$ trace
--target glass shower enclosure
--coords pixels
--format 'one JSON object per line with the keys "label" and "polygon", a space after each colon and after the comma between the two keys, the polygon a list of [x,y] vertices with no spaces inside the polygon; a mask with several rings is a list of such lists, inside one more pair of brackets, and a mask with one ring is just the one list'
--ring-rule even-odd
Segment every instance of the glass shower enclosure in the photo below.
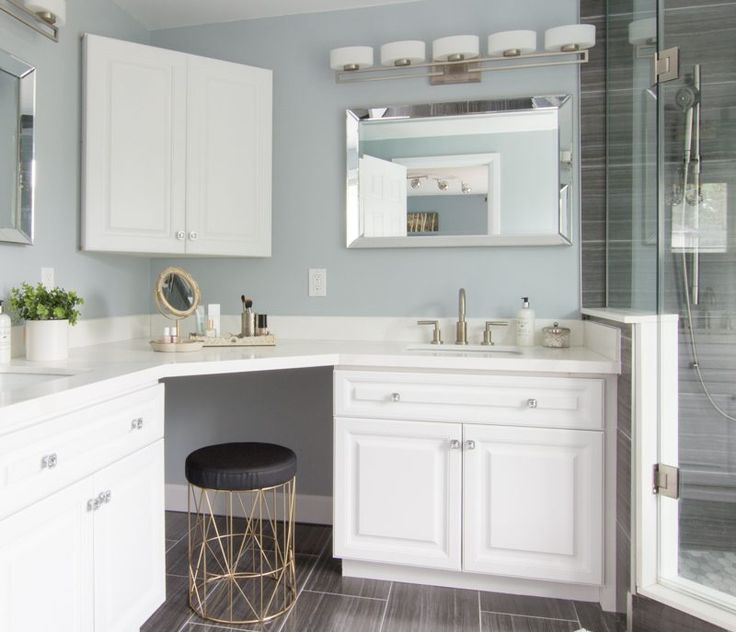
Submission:
{"label": "glass shower enclosure", "polygon": [[608,146],[607,305],[659,314],[659,358],[658,445],[659,461],[679,468],[679,499],[661,496],[658,502],[656,575],[658,584],[670,591],[670,605],[687,604],[689,611],[736,630],[736,1],[696,0],[607,0],[608,65],[607,84]]}

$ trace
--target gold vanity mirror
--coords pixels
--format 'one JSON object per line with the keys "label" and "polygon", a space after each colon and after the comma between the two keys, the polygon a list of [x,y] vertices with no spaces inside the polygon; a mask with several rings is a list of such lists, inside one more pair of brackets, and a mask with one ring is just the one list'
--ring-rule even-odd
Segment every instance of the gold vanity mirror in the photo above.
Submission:
{"label": "gold vanity mirror", "polygon": [[155,351],[196,351],[203,347],[202,342],[182,340],[180,333],[180,321],[194,314],[201,301],[201,294],[199,286],[193,277],[184,269],[177,267],[168,267],[159,274],[154,290],[154,296],[159,312],[167,318],[175,321],[175,334],[174,339],[154,341],[150,342]]}

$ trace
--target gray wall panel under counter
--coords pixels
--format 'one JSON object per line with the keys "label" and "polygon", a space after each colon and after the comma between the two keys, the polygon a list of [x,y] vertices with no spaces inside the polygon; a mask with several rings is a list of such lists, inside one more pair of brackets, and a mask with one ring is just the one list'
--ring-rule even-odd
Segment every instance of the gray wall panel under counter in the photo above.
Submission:
{"label": "gray wall panel under counter", "polygon": [[333,370],[332,366],[314,368],[190,377],[166,379],[166,428],[166,483],[185,485],[184,464],[188,453],[207,445],[230,442],[272,442],[291,448],[296,452],[298,461],[297,493],[321,496],[332,496],[332,388]]}

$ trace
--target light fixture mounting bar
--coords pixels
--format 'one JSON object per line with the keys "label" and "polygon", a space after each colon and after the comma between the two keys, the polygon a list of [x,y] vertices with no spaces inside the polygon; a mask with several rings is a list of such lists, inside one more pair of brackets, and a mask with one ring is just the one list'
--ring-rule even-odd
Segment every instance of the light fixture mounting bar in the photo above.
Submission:
{"label": "light fixture mounting bar", "polygon": [[40,34],[55,42],[60,41],[58,36],[59,30],[57,26],[46,21],[34,13],[28,10],[17,2],[13,0],[0,0],[0,10],[16,19]]}
{"label": "light fixture mounting bar", "polygon": [[[466,60],[431,62],[406,66],[384,67],[374,67],[352,71],[336,71],[336,83],[345,83],[425,77],[432,78],[444,76],[447,66],[466,65],[468,76],[493,71],[568,65],[581,65],[589,62],[589,51],[586,49],[578,51],[570,51],[530,53],[512,57],[482,57]],[[532,59],[538,60],[532,63],[525,62]]]}

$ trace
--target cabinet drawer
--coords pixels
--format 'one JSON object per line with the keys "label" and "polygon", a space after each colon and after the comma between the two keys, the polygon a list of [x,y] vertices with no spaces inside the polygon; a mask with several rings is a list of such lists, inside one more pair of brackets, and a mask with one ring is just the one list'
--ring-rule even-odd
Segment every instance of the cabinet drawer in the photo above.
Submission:
{"label": "cabinet drawer", "polygon": [[604,380],[591,378],[543,377],[384,372],[380,371],[347,371],[337,370],[334,377],[335,416],[341,416],[417,420],[488,423],[525,426],[598,430],[603,427],[604,412]]}
{"label": "cabinet drawer", "polygon": [[57,490],[163,437],[163,384],[146,389],[59,417],[44,421],[32,427],[3,437],[0,447],[0,519]]}

